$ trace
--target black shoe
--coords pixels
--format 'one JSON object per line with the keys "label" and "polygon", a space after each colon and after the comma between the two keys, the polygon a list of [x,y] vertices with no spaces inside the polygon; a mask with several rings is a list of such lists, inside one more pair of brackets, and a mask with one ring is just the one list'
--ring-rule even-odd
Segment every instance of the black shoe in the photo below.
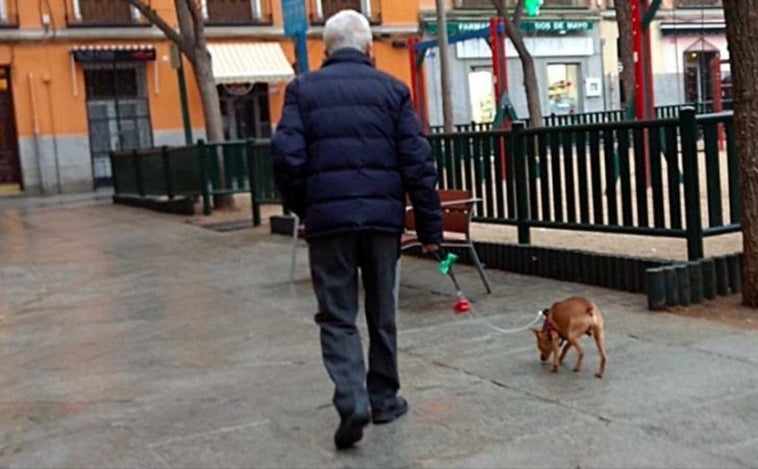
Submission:
{"label": "black shoe", "polygon": [[354,414],[349,417],[342,419],[338,428],[334,436],[334,441],[336,446],[339,450],[350,448],[357,442],[362,439],[363,433],[363,429],[369,422],[369,417],[365,414]]}
{"label": "black shoe", "polygon": [[391,422],[408,412],[408,403],[403,397],[397,396],[395,402],[390,406],[380,411],[374,411],[372,414],[372,420],[374,424],[383,424]]}

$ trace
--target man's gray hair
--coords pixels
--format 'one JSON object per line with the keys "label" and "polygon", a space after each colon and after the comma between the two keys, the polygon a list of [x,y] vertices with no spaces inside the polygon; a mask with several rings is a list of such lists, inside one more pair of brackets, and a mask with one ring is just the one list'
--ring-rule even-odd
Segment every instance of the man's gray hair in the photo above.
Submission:
{"label": "man's gray hair", "polygon": [[368,49],[372,41],[372,35],[369,23],[366,17],[356,11],[347,9],[348,10],[342,10],[332,16],[326,21],[323,33],[323,40],[328,55],[339,49],[346,48],[355,49],[365,53]]}

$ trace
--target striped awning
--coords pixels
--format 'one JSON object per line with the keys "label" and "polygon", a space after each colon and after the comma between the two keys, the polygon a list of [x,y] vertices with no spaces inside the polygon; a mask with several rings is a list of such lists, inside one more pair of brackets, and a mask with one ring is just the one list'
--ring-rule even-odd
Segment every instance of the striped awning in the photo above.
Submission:
{"label": "striped awning", "polygon": [[70,48],[71,53],[75,61],[86,63],[117,62],[129,62],[152,61],[156,59],[156,50],[153,45],[135,44],[98,44],[96,45],[76,45]]}
{"label": "striped awning", "polygon": [[213,74],[217,84],[236,84],[261,82],[268,83],[287,81],[294,77],[294,72],[279,43],[274,42],[266,43],[235,43],[209,44],[208,48],[212,58]]}

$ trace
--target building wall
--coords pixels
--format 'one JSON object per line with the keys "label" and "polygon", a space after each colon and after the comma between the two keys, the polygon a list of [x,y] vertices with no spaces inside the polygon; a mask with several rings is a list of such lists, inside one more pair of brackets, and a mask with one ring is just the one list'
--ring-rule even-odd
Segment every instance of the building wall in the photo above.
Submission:
{"label": "building wall", "polygon": [[[145,63],[145,73],[154,145],[176,145],[185,143],[176,72],[170,64],[170,43],[157,28],[146,26],[97,28],[93,27],[67,27],[66,1],[40,2],[18,0],[19,28],[0,30],[0,65],[10,65],[24,192],[32,194],[93,190],[93,176],[83,66],[73,63],[70,51],[73,46],[137,44],[155,46],[157,60]],[[382,22],[372,28],[375,34],[375,53],[377,66],[405,82],[410,83],[408,52],[403,40],[418,29],[418,6],[401,0],[386,0],[381,3]],[[273,26],[215,26],[205,28],[209,42],[278,41],[290,63],[296,62],[294,40],[283,36],[281,2],[271,0]],[[185,66],[190,116],[195,140],[204,136],[204,120],[201,102],[192,69],[185,59]],[[309,25],[307,46],[310,70],[317,69],[323,61],[322,26]],[[273,126],[280,118],[286,83],[269,85],[269,107]],[[151,0],[151,7],[172,25],[176,25],[173,0]],[[51,21],[47,26],[42,24],[42,13],[50,15]]]}

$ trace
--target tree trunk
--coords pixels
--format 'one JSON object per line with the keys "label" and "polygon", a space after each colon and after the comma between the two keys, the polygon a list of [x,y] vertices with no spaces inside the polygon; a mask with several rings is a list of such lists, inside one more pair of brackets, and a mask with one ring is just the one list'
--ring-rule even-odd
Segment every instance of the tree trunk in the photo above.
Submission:
{"label": "tree trunk", "polygon": [[618,54],[621,60],[622,68],[619,77],[623,87],[624,100],[621,103],[622,107],[628,108],[633,105],[634,92],[635,88],[635,73],[634,69],[635,65],[633,47],[633,36],[630,0],[615,0],[615,6],[616,18],[619,32],[618,47]]}
{"label": "tree trunk", "polygon": [[449,134],[453,133],[454,127],[452,105],[450,73],[448,36],[447,32],[446,5],[443,0],[436,0],[436,15],[438,30],[439,53],[440,59],[440,71],[442,98],[443,118],[443,124],[444,132]]}
{"label": "tree trunk", "polygon": [[758,82],[755,78],[758,74],[758,28],[758,0],[730,0],[724,2],[727,42],[729,47],[734,104],[734,147],[738,154],[740,168],[739,175],[742,212],[741,222],[742,226],[744,261],[742,281],[743,303],[747,306],[754,308],[758,307]]}
{"label": "tree trunk", "polygon": [[213,75],[212,68],[211,57],[206,47],[196,49],[195,56],[195,61],[193,65],[195,75],[195,79],[202,101],[206,132],[206,140],[209,142],[220,142],[224,140],[223,127],[218,92]]}
{"label": "tree trunk", "polygon": [[522,36],[520,32],[516,33],[516,28],[507,26],[508,35],[517,51],[521,60],[525,91],[527,100],[529,115],[529,126],[535,128],[543,126],[543,120],[540,99],[540,95],[533,58],[527,49]]}
{"label": "tree trunk", "polygon": [[[220,109],[220,104],[218,92],[213,75],[211,57],[204,43],[202,47],[196,46],[193,67],[195,74],[195,80],[202,100],[207,142],[215,143],[224,141],[223,124]],[[215,210],[236,210],[236,204],[232,195],[214,195],[213,204]],[[226,189],[223,159],[223,154],[216,154],[218,169],[220,189]]]}
{"label": "tree trunk", "polygon": [[503,18],[507,35],[518,52],[521,63],[524,82],[524,86],[529,114],[529,125],[534,128],[543,126],[543,122],[540,95],[535,68],[534,61],[526,46],[519,28],[524,6],[524,0],[518,0],[514,8],[512,20],[507,16],[506,0],[490,0],[496,9],[499,17]]}

